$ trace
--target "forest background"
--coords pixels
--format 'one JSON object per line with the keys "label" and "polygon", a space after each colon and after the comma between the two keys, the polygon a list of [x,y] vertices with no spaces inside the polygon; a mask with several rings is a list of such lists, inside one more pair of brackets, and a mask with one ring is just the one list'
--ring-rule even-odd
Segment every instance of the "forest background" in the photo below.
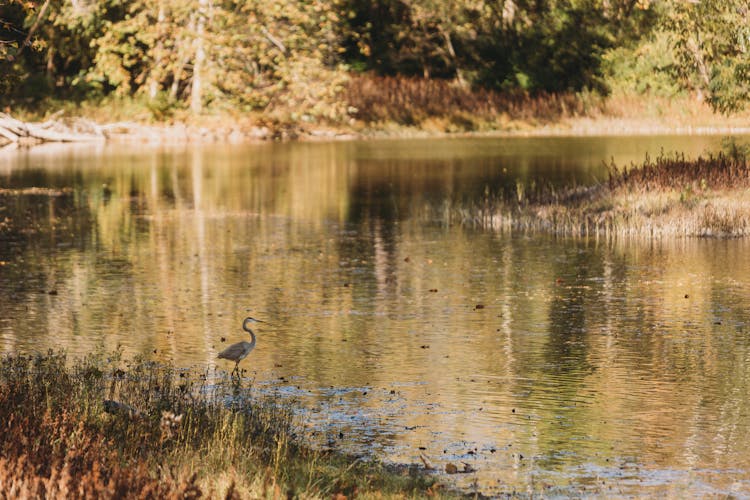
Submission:
{"label": "forest background", "polygon": [[214,119],[274,126],[353,128],[403,126],[452,132],[514,129],[524,123],[536,126],[571,116],[620,116],[680,113],[694,105],[726,115],[742,111],[750,97],[750,9],[744,0],[277,0],[271,2],[252,0],[0,0],[0,103],[6,112],[37,118],[58,110],[106,121],[123,119],[163,123]]}

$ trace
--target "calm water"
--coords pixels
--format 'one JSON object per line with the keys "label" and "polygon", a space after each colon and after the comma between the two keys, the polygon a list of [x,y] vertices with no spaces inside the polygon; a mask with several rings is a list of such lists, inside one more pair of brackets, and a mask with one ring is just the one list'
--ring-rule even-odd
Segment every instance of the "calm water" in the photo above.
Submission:
{"label": "calm water", "polygon": [[52,187],[58,191],[1,198],[0,218],[13,221],[0,240],[0,352],[35,352],[64,346],[72,356],[121,345],[127,354],[141,353],[182,366],[232,368],[214,358],[228,343],[246,339],[239,325],[248,312],[270,323],[259,328],[258,348],[243,363],[259,388],[298,400],[312,440],[402,464],[419,464],[421,453],[437,466],[470,464],[477,472],[443,477],[446,482],[491,495],[510,493],[701,496],[716,494],[750,497],[750,246],[749,240],[592,241],[479,232],[423,218],[426,206],[467,203],[533,183],[586,184],[605,178],[604,162],[639,162],[648,154],[680,150],[692,155],[719,148],[721,137],[470,139],[212,147],[200,149],[60,148],[0,153],[0,188]]}

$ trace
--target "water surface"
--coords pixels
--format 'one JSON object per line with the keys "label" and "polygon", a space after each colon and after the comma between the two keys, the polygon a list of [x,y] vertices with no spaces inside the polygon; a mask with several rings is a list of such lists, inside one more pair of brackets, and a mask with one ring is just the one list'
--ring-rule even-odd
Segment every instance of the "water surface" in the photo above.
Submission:
{"label": "water surface", "polygon": [[239,326],[247,313],[262,319],[257,348],[243,363],[257,388],[299,401],[308,437],[323,447],[332,445],[399,464],[420,464],[422,454],[438,468],[467,463],[477,472],[444,476],[445,482],[492,495],[511,493],[703,496],[712,494],[750,496],[748,365],[750,358],[750,242],[743,240],[604,241],[475,231],[423,217],[425,206],[468,203],[535,183],[562,185],[594,183],[606,178],[606,162],[633,163],[664,150],[696,155],[720,147],[721,137],[412,140],[190,148],[44,148],[0,155],[0,188],[17,193],[3,196],[0,217],[5,219],[0,246],[0,352],[28,353],[63,347],[72,355],[117,348],[186,366],[232,369],[215,355],[229,343],[246,339]]}

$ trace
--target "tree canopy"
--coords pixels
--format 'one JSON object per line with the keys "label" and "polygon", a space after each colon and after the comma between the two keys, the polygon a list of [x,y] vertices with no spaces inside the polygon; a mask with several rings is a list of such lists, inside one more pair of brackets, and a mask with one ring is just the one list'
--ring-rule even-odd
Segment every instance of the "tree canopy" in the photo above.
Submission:
{"label": "tree canopy", "polygon": [[[718,111],[740,110],[750,98],[750,16],[746,0],[283,0],[271,2],[256,0],[7,0],[0,4],[0,90],[6,103],[44,98],[88,99],[106,96],[128,96],[149,101],[156,112],[179,106],[200,113],[207,109],[286,110],[294,120],[338,119],[346,115],[346,104],[338,97],[351,71],[453,80],[456,84],[517,92],[569,92],[594,91],[606,96],[614,79],[623,74],[664,72],[675,84],[702,97]],[[671,54],[666,64],[663,47]]]}
{"label": "tree canopy", "polygon": [[750,98],[750,4],[745,0],[701,0],[694,2],[675,2],[666,24],[674,40],[673,45],[677,59],[672,71],[685,87],[694,89],[704,97],[714,109],[724,112],[729,112],[744,108]]}

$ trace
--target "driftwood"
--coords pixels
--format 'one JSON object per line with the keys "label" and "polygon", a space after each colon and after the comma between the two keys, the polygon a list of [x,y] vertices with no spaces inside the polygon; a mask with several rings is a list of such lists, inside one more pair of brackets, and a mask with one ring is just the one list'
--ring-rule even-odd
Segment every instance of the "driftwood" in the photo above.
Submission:
{"label": "driftwood", "polygon": [[3,139],[9,143],[23,145],[31,145],[46,142],[97,142],[106,140],[106,136],[102,128],[94,122],[82,118],[70,119],[56,119],[54,116],[50,119],[43,122],[35,123],[22,122],[4,113],[0,113],[0,143]]}
{"label": "driftwood", "polygon": [[[293,138],[304,132],[296,127],[281,127],[277,129],[270,129],[264,126],[232,126],[217,128],[188,125],[180,122],[171,124],[153,125],[125,121],[121,122],[100,124],[84,118],[75,118],[61,117],[62,112],[58,112],[45,121],[36,123],[23,122],[4,113],[0,113],[0,153],[4,150],[14,150],[20,147],[47,145],[53,146],[60,143],[101,144],[108,142],[119,143],[173,143],[182,144],[187,142],[198,141],[206,143],[221,141],[235,143],[245,141],[258,141],[279,138]],[[320,137],[333,137],[324,133]],[[310,133],[311,137],[318,134]]]}

